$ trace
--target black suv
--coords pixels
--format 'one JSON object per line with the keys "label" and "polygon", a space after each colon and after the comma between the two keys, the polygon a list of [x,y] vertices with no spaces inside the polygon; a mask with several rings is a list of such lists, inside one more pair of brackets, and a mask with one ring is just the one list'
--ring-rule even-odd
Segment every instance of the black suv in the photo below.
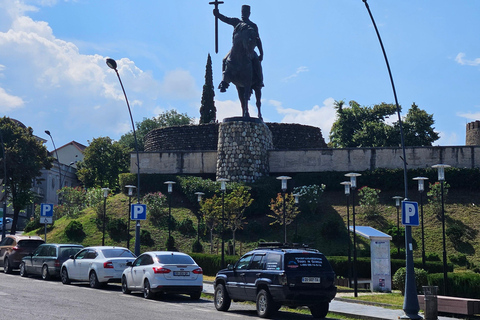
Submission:
{"label": "black suv", "polygon": [[258,317],[268,318],[283,305],[293,307],[308,306],[314,318],[324,318],[328,313],[330,301],[335,297],[337,289],[334,283],[335,275],[330,264],[324,255],[317,250],[274,243],[262,243],[260,247],[244,255],[234,264],[218,272],[215,279],[215,297],[214,301],[216,309],[220,311],[227,311],[232,301],[255,301]]}

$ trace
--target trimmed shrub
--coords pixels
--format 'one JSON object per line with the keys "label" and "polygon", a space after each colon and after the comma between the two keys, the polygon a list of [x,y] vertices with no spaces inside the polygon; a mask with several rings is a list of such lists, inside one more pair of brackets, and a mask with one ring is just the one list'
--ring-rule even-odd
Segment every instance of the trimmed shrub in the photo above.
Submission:
{"label": "trimmed shrub", "polygon": [[167,239],[166,243],[166,247],[168,251],[176,251],[175,244],[175,240],[173,236],[171,236]]}
{"label": "trimmed shrub", "polygon": [[142,229],[140,233],[140,242],[142,245],[149,246],[153,246],[155,243],[152,237],[151,238],[151,233],[147,230]]}
{"label": "trimmed shrub", "polygon": [[[464,272],[462,273],[448,273],[447,282],[448,280],[447,286],[448,294],[451,296],[469,298],[480,299],[480,275],[476,273],[470,272]],[[434,286],[438,286],[442,292],[444,282],[443,279],[443,273],[436,273],[434,274],[429,274],[427,278],[428,278],[428,284]]]}
{"label": "trimmed shrub", "polygon": [[76,220],[72,220],[67,226],[64,231],[68,239],[76,242],[80,242],[84,239],[86,235],[83,229],[83,227],[82,223]]}
{"label": "trimmed shrub", "polygon": [[[392,285],[394,289],[397,289],[401,291],[402,295],[404,295],[405,288],[406,268],[404,267],[399,269],[395,272],[395,273],[392,279]],[[421,288],[426,285],[427,285],[428,281],[427,280],[427,273],[424,269],[414,268],[416,288],[417,289],[417,293],[422,293],[423,289]]]}
{"label": "trimmed shrub", "polygon": [[40,215],[37,215],[35,219],[31,219],[26,225],[24,229],[25,234],[26,233],[40,228],[44,225],[40,223]]}
{"label": "trimmed shrub", "polygon": [[121,242],[119,241],[127,240],[128,234],[127,229],[127,225],[125,221],[121,219],[112,219],[108,221],[106,228],[110,238],[116,242]]}
{"label": "trimmed shrub", "polygon": [[[217,272],[221,269],[221,255],[216,255],[200,253],[191,253],[192,258],[196,261],[199,266],[202,267],[204,274],[210,276],[215,276]],[[238,260],[238,256],[231,256],[225,255],[225,267],[229,264],[234,264]]]}
{"label": "trimmed shrub", "polygon": [[202,253],[203,251],[203,247],[200,241],[196,240],[195,241],[192,246],[192,252],[197,253]]}
{"label": "trimmed shrub", "polygon": [[196,234],[196,232],[195,228],[193,224],[193,221],[188,218],[186,218],[180,222],[178,226],[178,231],[179,231],[184,235],[191,236]]}

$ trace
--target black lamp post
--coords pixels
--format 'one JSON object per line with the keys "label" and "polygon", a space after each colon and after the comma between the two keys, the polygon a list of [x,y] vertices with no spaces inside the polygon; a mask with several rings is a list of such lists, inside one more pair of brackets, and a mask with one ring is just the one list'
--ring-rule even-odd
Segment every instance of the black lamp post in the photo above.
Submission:
{"label": "black lamp post", "polygon": [[287,237],[286,218],[286,209],[285,196],[287,189],[287,181],[292,178],[288,176],[280,176],[276,178],[279,180],[281,180],[281,184],[283,203],[283,216],[284,236],[284,242],[286,245],[287,241]]}
{"label": "black lamp post", "polygon": [[[169,241],[167,242],[170,246],[171,242],[170,243],[171,232],[171,204],[173,188],[173,184],[177,183],[173,181],[167,181],[163,183],[168,185],[167,191],[169,196],[169,209],[168,228],[168,237]],[[167,250],[171,250],[173,248],[167,248]]]}
{"label": "black lamp post", "polygon": [[222,193],[222,220],[221,241],[221,269],[225,268],[225,241],[224,237],[225,225],[225,219],[224,202],[224,198],[226,190],[226,182],[230,181],[229,180],[229,179],[224,178],[220,178],[216,180],[221,183],[221,185],[220,189]]}
{"label": "black lamp post", "polygon": [[55,152],[59,170],[59,190],[63,188],[62,181],[61,165],[59,161],[58,153],[55,145],[54,140],[49,130],[45,130],[45,133],[49,136],[50,136]]}
{"label": "black lamp post", "polygon": [[348,287],[352,286],[351,285],[352,269],[351,271],[352,266],[351,261],[351,240],[350,231],[349,227],[350,227],[349,206],[350,186],[350,182],[348,181],[344,181],[339,184],[344,185],[344,191],[346,196],[347,212],[347,222],[348,242]]}
{"label": "black lamp post", "polygon": [[129,249],[130,241],[130,230],[131,212],[131,199],[133,195],[133,191],[134,191],[136,187],[132,185],[127,185],[124,187],[128,188],[128,193],[129,203],[128,207],[129,207],[128,213],[127,226],[127,249]]}
{"label": "black lamp post", "polygon": [[352,198],[352,215],[353,237],[353,266],[354,288],[354,296],[358,298],[358,281],[356,263],[357,265],[357,259],[356,238],[356,234],[355,211],[355,190],[357,186],[356,178],[362,175],[358,173],[348,173],[344,175],[350,178],[350,188],[353,189]]}
{"label": "black lamp post", "polygon": [[109,188],[102,188],[104,200],[104,206],[103,223],[102,241],[102,246],[106,245],[105,244],[105,237],[106,219],[106,200],[108,196],[109,192]]}
{"label": "black lamp post", "polygon": [[422,246],[422,265],[425,270],[426,261],[425,248],[424,225],[424,219],[423,204],[423,200],[424,184],[425,180],[429,179],[425,177],[416,177],[412,179],[418,181],[418,190],[420,194],[420,198],[421,216],[420,214],[421,220],[421,226]]}
{"label": "black lamp post", "polygon": [[199,228],[200,226],[200,204],[202,200],[202,196],[206,194],[202,192],[196,192],[198,204],[199,204],[199,208],[197,214],[197,242],[201,241],[200,240],[199,234],[200,230]]}
{"label": "black lamp post", "polygon": [[399,258],[400,252],[400,242],[399,244],[400,236],[400,219],[399,215],[400,205],[400,201],[404,199],[402,196],[395,196],[391,198],[394,199],[397,213],[397,237],[396,241],[397,251],[397,258]]}
{"label": "black lamp post", "polygon": [[[117,68],[117,64],[115,60],[107,57],[106,62],[107,66],[115,71],[123,91],[130,117],[133,131],[135,145],[137,164],[136,162],[137,168],[137,203],[140,204],[140,164],[138,144],[134,122],[131,110],[125,90],[119,74]],[[135,255],[140,255],[140,221],[138,220],[136,221],[135,238]]]}
{"label": "black lamp post", "polygon": [[[295,205],[298,209],[299,203],[300,194],[296,193],[297,194],[293,194],[295,203]],[[298,234],[298,220],[296,217],[295,222],[295,238],[297,238]]]}
{"label": "black lamp post", "polygon": [[3,138],[3,134],[1,130],[0,131],[0,142],[2,151],[3,161],[3,165],[4,175],[2,180],[1,185],[3,181],[4,188],[3,186],[3,207],[2,228],[1,233],[2,235],[2,241],[5,237],[6,233],[6,221],[7,199],[7,172],[6,159],[7,161],[6,155],[6,151]]}
{"label": "black lamp post", "polygon": [[445,173],[445,169],[452,166],[445,164],[438,164],[431,167],[438,169],[438,179],[441,184],[441,200],[442,222],[442,232],[443,254],[443,265],[444,283],[443,294],[447,296],[447,292],[448,284],[447,286],[448,277],[446,247],[446,240],[445,221],[444,198],[444,189]]}

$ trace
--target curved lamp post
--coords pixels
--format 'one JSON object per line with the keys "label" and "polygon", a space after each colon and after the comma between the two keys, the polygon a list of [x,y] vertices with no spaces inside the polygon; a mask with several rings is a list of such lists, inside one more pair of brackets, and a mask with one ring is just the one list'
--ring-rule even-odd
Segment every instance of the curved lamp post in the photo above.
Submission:
{"label": "curved lamp post", "polygon": [[425,189],[424,184],[424,182],[429,179],[425,177],[416,177],[412,179],[418,182],[418,190],[420,194],[420,204],[421,210],[420,214],[421,220],[421,226],[422,246],[422,263],[424,270],[425,268],[426,261],[425,248],[424,225],[424,221],[423,202],[423,194]]}
{"label": "curved lamp post", "polygon": [[353,238],[353,266],[354,288],[354,296],[358,298],[358,281],[356,263],[357,265],[356,235],[355,212],[355,190],[357,186],[356,178],[362,175],[358,173],[348,173],[344,175],[350,178],[350,188],[353,189],[352,196],[352,216]]}
{"label": "curved lamp post", "polygon": [[220,178],[216,180],[221,183],[220,190],[222,193],[222,220],[221,241],[221,269],[225,268],[225,241],[224,237],[225,223],[224,201],[224,197],[226,192],[226,182],[230,181],[229,180],[229,179],[224,178]]}
{"label": "curved lamp post", "polygon": [[54,140],[49,130],[45,130],[45,132],[51,139],[55,152],[59,170],[59,190],[63,188],[62,181],[61,165],[60,165],[58,153],[55,145]]}
{"label": "curved lamp post", "polygon": [[397,213],[397,237],[396,241],[397,251],[397,258],[401,258],[399,257],[400,253],[400,242],[399,244],[400,236],[400,227],[399,223],[400,219],[399,215],[400,205],[401,204],[400,201],[404,199],[402,196],[395,196],[391,198],[394,199]]}
{"label": "curved lamp post", "polygon": [[431,167],[438,170],[438,180],[441,184],[441,203],[442,219],[441,217],[442,223],[442,232],[443,254],[443,265],[444,283],[443,294],[447,296],[447,290],[448,286],[447,285],[448,278],[447,271],[448,273],[447,266],[446,243],[445,219],[444,200],[444,189],[445,173],[445,169],[452,166],[445,164],[438,164]]}
{"label": "curved lamp post", "polygon": [[[173,189],[173,185],[177,183],[173,181],[167,181],[163,183],[168,185],[167,190],[169,197],[169,209],[168,228],[168,239],[170,239],[171,235],[171,202]],[[173,248],[167,248],[167,250],[171,250]],[[169,241],[166,243],[170,244],[171,242]]]}
{"label": "curved lamp post", "polygon": [[[133,131],[135,145],[137,164],[136,162],[137,168],[137,203],[141,204],[140,203],[140,167],[139,152],[135,126],[131,110],[125,90],[119,74],[117,68],[117,64],[115,60],[107,57],[106,62],[107,66],[115,71],[117,75],[119,81],[125,98],[129,113],[132,127]],[[140,221],[138,220],[136,221],[135,238],[135,255],[140,256]]]}
{"label": "curved lamp post", "polygon": [[105,237],[106,219],[106,200],[108,196],[110,188],[102,188],[104,200],[104,206],[103,223],[102,240],[102,246],[106,245],[105,244]]}
{"label": "curved lamp post", "polygon": [[128,193],[129,203],[128,207],[129,207],[128,213],[127,226],[127,249],[129,249],[130,241],[130,229],[131,211],[131,199],[133,195],[133,192],[136,188],[136,186],[131,185],[127,185],[124,187],[128,188]]}
{"label": "curved lamp post", "polygon": [[283,203],[283,216],[284,236],[284,242],[286,245],[287,241],[287,237],[286,218],[286,209],[285,196],[287,189],[287,181],[292,178],[288,176],[280,176],[275,179],[281,180],[281,184]]}
{"label": "curved lamp post", "polygon": [[344,192],[346,196],[347,212],[347,223],[348,243],[348,287],[352,286],[351,285],[352,269],[351,271],[352,266],[351,261],[351,240],[350,231],[349,227],[350,227],[349,206],[349,197],[351,192],[350,189],[351,184],[350,181],[344,181],[339,184],[344,185]]}

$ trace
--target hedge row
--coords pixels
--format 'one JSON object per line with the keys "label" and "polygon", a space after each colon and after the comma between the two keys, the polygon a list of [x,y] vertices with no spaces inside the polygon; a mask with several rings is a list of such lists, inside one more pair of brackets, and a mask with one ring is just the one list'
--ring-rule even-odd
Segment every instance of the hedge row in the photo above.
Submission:
{"label": "hedge row", "polygon": [[[447,292],[449,296],[450,296],[479,299],[480,297],[480,274],[474,273],[469,273],[466,272],[462,273],[448,273],[447,284]],[[443,289],[444,281],[443,277],[443,273],[437,273],[433,274],[428,274],[427,278],[429,286],[438,286],[439,290],[438,294],[444,294]]]}

